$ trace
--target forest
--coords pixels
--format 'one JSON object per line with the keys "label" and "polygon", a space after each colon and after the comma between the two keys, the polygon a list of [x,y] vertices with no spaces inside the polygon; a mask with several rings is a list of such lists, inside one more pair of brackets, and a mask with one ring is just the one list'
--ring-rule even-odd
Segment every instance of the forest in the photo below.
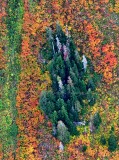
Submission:
{"label": "forest", "polygon": [[0,160],[119,160],[119,62],[119,0],[30,0],[0,0]]}

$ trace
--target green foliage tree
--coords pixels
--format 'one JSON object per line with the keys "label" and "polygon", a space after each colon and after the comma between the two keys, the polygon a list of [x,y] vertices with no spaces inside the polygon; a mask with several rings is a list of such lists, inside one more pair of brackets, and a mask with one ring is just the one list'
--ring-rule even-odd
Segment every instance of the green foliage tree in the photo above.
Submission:
{"label": "green foliage tree", "polygon": [[58,116],[56,111],[54,111],[51,116],[52,123],[56,125],[57,124]]}
{"label": "green foliage tree", "polygon": [[113,134],[111,134],[108,139],[108,150],[112,152],[116,150],[117,146],[117,140],[115,135]]}
{"label": "green foliage tree", "polygon": [[43,91],[41,94],[40,103],[41,108],[45,114],[49,115],[49,117],[51,113],[52,114],[55,108],[54,103],[55,101],[53,93],[51,91],[45,92],[47,91]]}
{"label": "green foliage tree", "polygon": [[109,0],[109,1],[113,6],[114,8],[115,4],[115,0]]}
{"label": "green foliage tree", "polygon": [[104,135],[102,135],[100,139],[100,143],[103,145],[107,144],[106,143],[106,139]]}
{"label": "green foliage tree", "polygon": [[[83,109],[83,113],[85,113],[85,107],[83,107],[89,104],[89,102],[94,102],[90,105],[94,104],[95,89],[96,83],[93,81],[94,75],[90,68],[91,63],[90,61],[89,65],[85,65],[89,67],[85,68],[84,69],[84,63],[82,59],[85,58],[86,64],[87,64],[86,57],[81,53],[83,52],[78,52],[74,43],[71,37],[70,36],[66,36],[59,25],[57,23],[56,30],[54,33],[49,27],[47,30],[47,41],[43,49],[40,54],[45,59],[47,67],[43,67],[45,68],[49,71],[51,80],[52,80],[51,89],[53,91],[47,92],[47,91],[42,93],[40,99],[40,107],[44,112],[52,121],[54,126],[56,127],[58,122],[58,121],[62,121],[66,126],[71,135],[77,135],[78,133],[74,124],[74,122],[78,122],[80,119],[80,114],[82,109]],[[90,91],[90,97],[89,94],[89,89]]]}
{"label": "green foliage tree", "polygon": [[113,125],[111,127],[110,134],[114,133],[115,129]]}
{"label": "green foliage tree", "polygon": [[10,137],[11,136],[16,137],[16,136],[18,133],[18,126],[16,124],[12,124],[8,131]]}
{"label": "green foliage tree", "polygon": [[85,145],[83,145],[82,150],[82,152],[85,152],[87,150],[87,146]]}
{"label": "green foliage tree", "polygon": [[102,121],[99,113],[98,112],[94,115],[93,119],[93,123],[96,129],[98,129],[98,128],[100,125]]}
{"label": "green foliage tree", "polygon": [[2,104],[2,99],[0,99],[0,111],[4,109],[3,102]]}

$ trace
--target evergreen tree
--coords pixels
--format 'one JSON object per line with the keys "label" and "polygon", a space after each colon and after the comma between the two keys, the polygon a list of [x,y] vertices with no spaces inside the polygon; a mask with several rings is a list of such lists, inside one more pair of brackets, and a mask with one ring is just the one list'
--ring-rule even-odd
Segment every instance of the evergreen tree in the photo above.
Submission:
{"label": "evergreen tree", "polygon": [[89,79],[87,86],[89,90],[90,87],[90,89],[95,90],[95,85],[93,79],[91,79],[93,78]]}
{"label": "evergreen tree", "polygon": [[58,120],[58,116],[56,111],[54,111],[51,115],[51,117],[52,123],[56,125]]}
{"label": "evergreen tree", "polygon": [[52,114],[52,112],[53,112],[55,108],[55,104],[54,103],[55,101],[53,93],[50,91],[49,92],[43,91],[40,98],[40,107],[44,112],[44,113],[48,115]]}
{"label": "evergreen tree", "polygon": [[65,106],[65,103],[63,99],[62,98],[58,98],[60,99],[57,99],[56,103],[56,107],[57,111],[60,110],[61,110],[62,106]]}
{"label": "evergreen tree", "polygon": [[89,105],[93,106],[95,103],[96,98],[96,94],[92,92],[90,88],[89,87],[87,94],[87,99],[89,103]]}
{"label": "evergreen tree", "polygon": [[113,124],[111,127],[111,129],[110,133],[112,133],[116,130],[115,129]]}
{"label": "evergreen tree", "polygon": [[106,144],[106,140],[103,134],[100,139],[100,143],[103,145],[105,145]]}
{"label": "evergreen tree", "polygon": [[15,124],[11,125],[12,126],[8,129],[8,133],[10,137],[11,136],[15,137],[18,133],[18,126]]}
{"label": "evergreen tree", "polygon": [[82,152],[85,152],[87,150],[87,146],[85,145],[83,145],[82,148]]}
{"label": "evergreen tree", "polygon": [[[85,106],[89,104],[93,105],[95,101],[94,100],[94,95],[96,82],[93,82],[93,73],[90,69],[91,61],[89,66],[88,61],[88,60],[85,55],[83,55],[82,51],[78,52],[74,43],[71,37],[72,36],[66,36],[59,25],[60,24],[57,24],[56,29],[57,30],[53,33],[51,29],[47,29],[47,41],[45,47],[45,51],[49,52],[49,57],[47,53],[44,57],[44,53],[45,55],[44,48],[42,52],[41,50],[41,55],[45,58],[47,63],[47,67],[46,67],[50,74],[51,80],[52,80],[51,89],[53,91],[42,93],[41,95],[40,102],[40,106],[46,115],[47,114],[53,123],[54,126],[56,126],[59,120],[60,121],[67,126],[63,127],[65,128],[66,132],[70,132],[70,134],[75,135],[79,134],[74,123],[79,121],[81,113],[85,113]],[[60,134],[58,132],[58,138],[61,140]],[[84,69],[84,59],[86,63]],[[62,140],[66,142],[68,140]],[[86,101],[84,103],[84,100],[88,100]],[[90,88],[90,92],[89,94],[89,90]]]}
{"label": "evergreen tree", "polygon": [[62,55],[58,56],[57,57],[55,61],[54,70],[55,68],[55,74],[56,74],[62,78],[63,81],[65,77],[65,67],[64,62],[61,56]]}
{"label": "evergreen tree", "polygon": [[47,92],[45,91],[43,91],[40,96],[40,107],[43,111],[43,112],[47,114]]}
{"label": "evergreen tree", "polygon": [[117,142],[116,138],[114,134],[111,134],[108,140],[108,150],[112,152],[116,150],[117,146]]}
{"label": "evergreen tree", "polygon": [[102,121],[99,113],[96,113],[93,118],[93,123],[96,129],[99,129],[97,128],[101,125],[100,124]]}

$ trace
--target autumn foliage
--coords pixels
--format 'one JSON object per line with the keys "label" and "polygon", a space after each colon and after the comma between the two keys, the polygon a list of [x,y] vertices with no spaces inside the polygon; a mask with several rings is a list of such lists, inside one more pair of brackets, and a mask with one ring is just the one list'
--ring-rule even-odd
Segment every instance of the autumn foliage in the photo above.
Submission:
{"label": "autumn foliage", "polygon": [[19,134],[18,135],[18,141],[17,146],[18,144],[17,154],[17,158],[24,159],[22,158],[27,157],[27,159],[40,159],[40,157],[38,153],[38,142],[37,138],[38,134],[38,128],[40,123],[43,123],[44,119],[44,117],[40,111],[38,109],[38,100],[40,92],[44,89],[46,89],[46,85],[47,87],[50,82],[47,73],[43,76],[41,75],[40,70],[35,57],[31,55],[29,56],[27,56],[27,60],[22,59],[21,62],[23,70],[20,76],[20,82],[16,100],[17,100],[17,104],[16,105],[18,112],[18,116],[16,122],[17,122]]}
{"label": "autumn foliage", "polygon": [[0,2],[0,40],[1,38],[0,43],[0,69],[6,68],[5,67],[5,58],[4,54],[5,50],[5,41],[4,37],[6,34],[6,24],[4,23],[4,19],[6,15],[6,10],[5,12],[6,5],[6,1],[3,2],[2,0]]}
{"label": "autumn foliage", "polygon": [[[114,133],[118,140],[118,127],[117,123],[118,115],[118,80],[118,61],[119,57],[118,53],[119,45],[119,0],[100,0],[96,1],[92,0],[50,0],[46,1],[42,0],[19,0],[21,1],[16,0],[12,1],[0,0],[0,78],[3,80],[0,80],[0,124],[6,124],[4,131],[0,125],[0,160],[11,160],[15,158],[18,160],[40,160],[44,158],[47,145],[43,147],[41,142],[49,143],[49,138],[52,150],[47,153],[51,153],[50,158],[56,154],[59,159],[79,160],[88,159],[95,160],[95,159],[99,160],[107,158],[110,160],[118,160],[118,153],[117,149],[113,154],[109,152],[107,142],[105,146],[101,146],[100,141],[101,133],[104,133],[107,141],[110,134],[111,126],[114,126],[113,135]],[[91,134],[88,128],[86,133],[84,128],[82,133],[81,129],[80,130],[81,135],[77,137],[72,137],[70,144],[66,146],[64,153],[57,152],[59,143],[52,137],[50,132],[45,127],[51,128],[52,126],[51,122],[43,115],[42,111],[38,108],[41,91],[50,89],[51,81],[48,72],[42,73],[41,68],[42,68],[42,64],[39,58],[39,55],[47,39],[45,32],[47,27],[51,27],[54,32],[56,24],[58,21],[65,33],[69,32],[72,36],[79,52],[80,48],[93,64],[94,69],[97,73],[101,74],[102,78],[101,85],[96,89],[99,95],[96,103],[91,109],[88,105],[88,114],[83,117],[86,121],[90,122],[90,117],[99,111],[103,122],[96,133]],[[8,135],[9,131],[11,134],[11,127],[15,122],[18,128],[18,132],[16,140],[13,143],[14,136]],[[5,97],[4,102],[5,106],[2,106],[2,98]],[[4,143],[9,139],[12,145]],[[86,145],[87,147],[84,153],[82,149]],[[8,9],[11,16],[7,15]],[[14,11],[12,7],[18,8]],[[43,131],[47,132],[45,137]],[[2,140],[4,134],[5,141]],[[9,40],[11,36],[13,41]],[[57,144],[53,146],[52,142]],[[12,6],[8,6],[8,1],[9,3]],[[4,152],[8,154],[4,156]]]}

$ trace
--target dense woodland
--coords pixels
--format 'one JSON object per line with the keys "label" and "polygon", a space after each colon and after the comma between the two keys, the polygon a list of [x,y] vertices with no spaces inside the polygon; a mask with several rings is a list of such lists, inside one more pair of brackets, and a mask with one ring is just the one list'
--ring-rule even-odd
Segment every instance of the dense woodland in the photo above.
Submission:
{"label": "dense woodland", "polygon": [[49,0],[0,0],[0,160],[119,160],[119,103],[119,63],[119,0]]}

